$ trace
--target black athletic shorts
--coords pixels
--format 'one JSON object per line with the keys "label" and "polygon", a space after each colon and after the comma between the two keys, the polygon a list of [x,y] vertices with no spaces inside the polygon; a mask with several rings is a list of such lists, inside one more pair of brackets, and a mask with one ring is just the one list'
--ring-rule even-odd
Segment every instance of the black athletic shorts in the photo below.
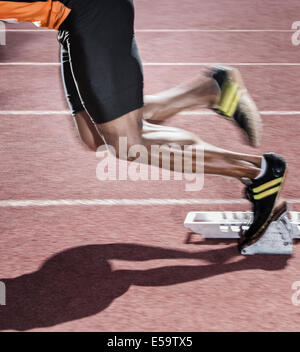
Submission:
{"label": "black athletic shorts", "polygon": [[134,9],[132,0],[71,0],[70,5],[72,11],[65,21],[60,27],[58,33],[58,39],[61,44],[61,56],[63,79],[67,98],[73,114],[85,109],[96,123],[104,123],[122,116],[143,106],[143,77],[142,66],[134,34]]}

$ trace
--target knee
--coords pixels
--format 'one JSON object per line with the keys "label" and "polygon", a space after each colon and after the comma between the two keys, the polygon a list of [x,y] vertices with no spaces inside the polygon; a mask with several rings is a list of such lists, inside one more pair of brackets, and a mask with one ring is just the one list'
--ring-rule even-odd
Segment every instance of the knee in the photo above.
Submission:
{"label": "knee", "polygon": [[132,161],[136,160],[138,156],[134,156],[134,150],[143,149],[145,144],[142,135],[142,130],[141,111],[136,111],[131,113],[104,125],[99,127],[109,150],[118,158],[123,160]]}
{"label": "knee", "polygon": [[75,114],[73,114],[73,118],[80,138],[84,145],[91,151],[97,151],[98,147],[99,147],[104,144],[104,142],[99,133],[95,125],[92,121],[88,114],[84,111],[80,111]]}

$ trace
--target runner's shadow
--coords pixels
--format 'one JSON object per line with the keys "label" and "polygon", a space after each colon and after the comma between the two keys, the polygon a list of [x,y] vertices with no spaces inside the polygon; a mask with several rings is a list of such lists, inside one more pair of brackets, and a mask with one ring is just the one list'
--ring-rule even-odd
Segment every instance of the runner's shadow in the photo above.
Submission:
{"label": "runner's shadow", "polygon": [[[255,269],[270,270],[281,270],[285,268],[289,257],[285,256],[269,256],[241,257],[242,260],[225,263],[230,259],[239,255],[235,246],[201,252],[189,252],[132,244],[108,244],[106,245],[92,245],[73,248],[62,252],[50,258],[35,272],[11,279],[0,279],[6,284],[6,306],[0,306],[0,330],[17,330],[22,331],[40,327],[47,327],[97,314],[106,308],[118,297],[124,294],[132,285],[145,286],[166,286],[198,280],[230,272]],[[159,259],[185,259],[203,259],[209,263],[200,265],[163,266],[158,268],[147,270],[112,270],[109,260],[115,259],[135,262]]]}

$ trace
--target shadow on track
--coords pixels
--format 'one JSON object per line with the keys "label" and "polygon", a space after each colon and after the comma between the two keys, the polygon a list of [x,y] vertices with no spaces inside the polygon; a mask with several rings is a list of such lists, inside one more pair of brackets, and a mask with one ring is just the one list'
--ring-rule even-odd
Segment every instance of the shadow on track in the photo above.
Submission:
{"label": "shadow on track", "polygon": [[[242,257],[239,261],[225,263],[230,259],[239,255],[235,246],[219,249],[192,253],[183,251],[131,244],[123,244],[94,245],[84,246],[69,249],[51,257],[35,272],[11,279],[1,279],[6,285],[7,301],[5,306],[0,306],[0,330],[17,330],[22,331],[40,327],[47,327],[97,314],[106,308],[118,297],[124,294],[132,285],[145,286],[164,286],[198,280],[230,272],[255,269],[268,270],[281,270],[285,268],[289,257],[285,256],[266,256]],[[137,262],[158,259],[177,259],[199,259],[208,261],[208,265],[191,266],[187,265],[179,266],[165,266],[148,270],[119,270],[113,271],[108,261],[114,259]]]}

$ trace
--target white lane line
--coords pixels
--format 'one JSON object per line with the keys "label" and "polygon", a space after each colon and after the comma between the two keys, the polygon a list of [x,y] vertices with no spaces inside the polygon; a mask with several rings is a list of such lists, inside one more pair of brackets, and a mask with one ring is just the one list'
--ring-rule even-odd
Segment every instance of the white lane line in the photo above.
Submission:
{"label": "white lane line", "polygon": [[36,206],[40,207],[47,206],[76,206],[80,205],[93,206],[135,206],[168,205],[197,205],[232,204],[248,204],[249,202],[241,199],[229,200],[200,199],[101,199],[83,200],[76,199],[72,200],[64,199],[59,200],[4,200],[0,201],[0,207],[27,207]]}
{"label": "white lane line", "polygon": [[[274,33],[285,33],[296,32],[292,29],[199,29],[195,28],[193,29],[135,29],[135,33],[199,33],[203,33],[201,32],[208,33],[263,33],[267,33],[265,32]],[[45,29],[1,29],[0,31],[11,32],[30,32],[41,33],[56,32],[55,30]]]}
{"label": "white lane line", "polygon": [[[84,199],[61,199],[59,200],[4,200],[0,201],[0,207],[31,207],[36,206],[36,207],[59,206],[129,206],[142,206],[165,205],[238,205],[249,204],[249,201],[241,199],[227,199],[229,200],[221,199],[90,199],[92,200]],[[300,199],[287,199],[286,202],[294,204],[300,204]]]}
{"label": "white lane line", "polygon": [[300,62],[290,63],[273,63],[275,62],[267,63],[266,62],[260,63],[262,62],[252,63],[245,62],[237,63],[218,63],[214,62],[206,63],[180,63],[182,62],[174,63],[170,62],[168,63],[145,63],[142,65],[147,66],[215,66],[219,65],[228,66],[300,66]]}
{"label": "white lane line", "polygon": [[41,30],[37,29],[1,29],[0,32],[15,32],[24,33],[28,32],[33,33],[41,33],[46,32],[44,33],[55,32],[53,33],[57,32],[55,30],[45,29]]}
{"label": "white lane line", "polygon": [[280,33],[280,32],[284,33],[295,32],[295,30],[289,29],[138,29],[134,31],[136,32],[147,33],[177,33],[196,32],[215,33],[213,32],[222,33],[250,33],[269,32]]}
{"label": "white lane line", "polygon": [[19,110],[21,111],[0,111],[0,115],[69,115],[72,113],[68,110],[58,111],[23,111]]}
{"label": "white lane line", "polygon": [[1,61],[0,66],[60,66],[61,64],[57,62],[22,62],[2,62]]}
{"label": "white lane line", "polygon": [[[300,114],[300,110],[298,111],[260,111],[260,114],[266,116],[278,115],[283,116],[289,116],[298,115]],[[184,112],[180,112],[179,115],[205,115],[203,116],[209,115],[213,115],[217,114],[211,111],[186,111]],[[1,111],[0,113],[1,115]]]}
{"label": "white lane line", "polygon": [[[240,63],[223,63],[219,62],[219,63],[214,62],[206,63],[189,62],[185,63],[181,62],[165,62],[149,63],[145,62],[142,66],[215,66],[219,65],[228,66],[300,66],[300,62],[280,63],[273,62],[267,63],[262,62],[246,63],[248,62]],[[0,66],[60,66],[60,62],[0,62]]]}
{"label": "white lane line", "polygon": [[[0,111],[0,115],[37,115],[41,116],[52,115],[71,115],[71,112],[69,110],[55,111],[25,111],[17,110],[19,111],[7,110],[8,111],[2,110],[4,111]],[[278,115],[281,116],[287,116],[300,115],[300,110],[298,111],[260,111],[260,114],[266,116]],[[204,110],[206,111],[184,111],[179,113],[179,115],[200,115],[204,116],[211,115],[216,115],[216,113],[212,111],[208,111]]]}

